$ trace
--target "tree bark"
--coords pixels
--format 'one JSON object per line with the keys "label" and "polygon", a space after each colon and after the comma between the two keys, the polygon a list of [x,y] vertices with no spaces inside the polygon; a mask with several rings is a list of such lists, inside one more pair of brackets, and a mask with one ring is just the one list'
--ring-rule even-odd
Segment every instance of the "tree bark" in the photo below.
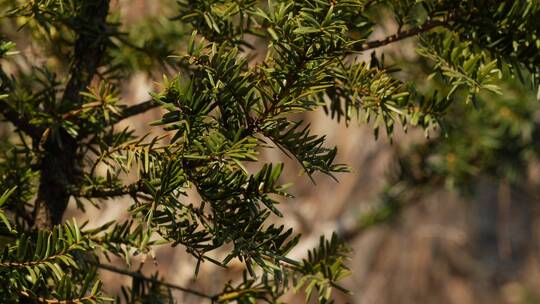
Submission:
{"label": "tree bark", "polygon": [[44,229],[60,223],[70,197],[69,192],[69,186],[80,174],[78,173],[77,148],[77,144],[65,130],[61,134],[59,139],[55,139],[49,138],[44,145],[44,155],[41,160],[40,169],[41,173],[37,199],[36,200],[34,220],[36,228],[40,229]]}
{"label": "tree bark", "polygon": [[[56,136],[49,135],[43,146],[44,152],[40,162],[41,177],[34,212],[34,224],[37,229],[44,229],[60,223],[69,201],[70,195],[70,186],[77,182],[81,176],[81,158],[78,154],[79,142],[75,139],[65,130],[60,130]],[[109,9],[109,0],[95,0],[93,1],[85,1],[81,8],[80,13],[75,23],[75,30],[78,35],[74,48],[74,55],[69,74],[69,78],[61,102],[60,108],[67,111],[80,107],[82,103],[80,92],[85,90],[92,80],[100,64],[107,45],[106,24],[106,19]]]}

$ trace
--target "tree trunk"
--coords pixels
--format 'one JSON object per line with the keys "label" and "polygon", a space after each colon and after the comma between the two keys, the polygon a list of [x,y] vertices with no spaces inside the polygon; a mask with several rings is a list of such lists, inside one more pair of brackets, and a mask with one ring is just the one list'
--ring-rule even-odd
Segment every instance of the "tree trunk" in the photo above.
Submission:
{"label": "tree trunk", "polygon": [[[49,135],[43,147],[45,151],[40,163],[41,177],[34,212],[34,220],[36,228],[43,229],[61,223],[62,217],[66,209],[70,196],[70,186],[80,181],[81,173],[81,159],[77,153],[79,142],[64,130],[60,130],[58,137]],[[90,84],[99,66],[106,49],[107,41],[106,19],[109,9],[109,0],[97,0],[93,1],[85,1],[75,23],[75,30],[79,34],[75,44],[74,57],[70,70],[69,79],[62,98],[60,107],[64,113],[81,106],[82,102],[80,92],[85,90]]]}
{"label": "tree trunk", "polygon": [[50,138],[45,142],[45,154],[41,161],[40,171],[41,170],[40,184],[38,191],[38,197],[36,201],[35,214],[35,226],[39,229],[43,229],[61,223],[63,213],[67,207],[70,196],[69,187],[79,176],[78,164],[76,152],[77,148],[77,144],[73,138],[65,132],[62,132],[60,136],[61,143],[58,139]]}

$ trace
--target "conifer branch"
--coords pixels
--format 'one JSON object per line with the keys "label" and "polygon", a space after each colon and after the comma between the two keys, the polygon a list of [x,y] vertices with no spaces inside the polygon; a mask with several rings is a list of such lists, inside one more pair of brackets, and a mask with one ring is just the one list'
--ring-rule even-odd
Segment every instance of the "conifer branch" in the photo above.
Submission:
{"label": "conifer branch", "polygon": [[[329,175],[347,170],[337,162],[337,148],[328,148],[326,137],[299,119],[301,115],[322,108],[339,121],[360,120],[373,125],[376,136],[381,128],[391,135],[395,126],[422,127],[426,132],[443,125],[444,116],[460,117],[437,149],[427,149],[425,162],[409,157],[383,192],[375,209],[335,228],[349,241],[374,225],[388,222],[407,207],[421,201],[419,195],[451,181],[459,186],[484,173],[502,176],[522,172],[537,147],[531,139],[538,131],[529,126],[538,107],[529,103],[523,94],[506,94],[503,73],[518,74],[524,67],[540,79],[538,38],[530,29],[537,28],[540,6],[532,2],[502,1],[495,7],[469,2],[444,0],[432,2],[362,0],[354,1],[279,1],[262,4],[257,1],[226,1],[215,7],[212,1],[178,0],[177,18],[123,27],[122,15],[108,17],[110,0],[86,1],[32,1],[13,5],[8,17],[30,20],[27,32],[53,33],[34,58],[45,63],[42,69],[27,70],[10,64],[9,77],[0,70],[0,119],[14,125],[21,140],[7,136],[0,153],[0,187],[18,186],[17,195],[0,201],[0,228],[9,239],[0,262],[0,297],[16,302],[73,303],[111,300],[101,296],[102,284],[97,270],[101,269],[134,278],[124,295],[127,303],[151,297],[158,301],[173,298],[171,290],[180,290],[204,302],[274,302],[292,289],[305,291],[308,303],[313,294],[320,302],[332,300],[332,290],[343,290],[337,282],[350,273],[345,263],[349,251],[338,238],[324,239],[300,262],[290,253],[299,240],[292,228],[269,224],[272,215],[285,216],[279,209],[280,198],[290,197],[282,177],[283,167],[261,155],[261,149],[278,149],[299,162],[309,177],[317,171]],[[234,286],[228,283],[214,295],[165,282],[164,278],[121,266],[101,264],[97,259],[82,261],[100,252],[130,260],[133,255],[150,251],[159,244],[180,245],[197,260],[195,274],[204,260],[224,267],[239,259],[245,269],[243,282]],[[132,200],[128,220],[119,224],[117,220],[82,232],[76,222],[57,226],[72,195],[81,211],[94,200],[124,196]],[[119,104],[126,73],[152,70],[155,61],[178,76],[150,99],[137,104]],[[418,54],[428,60],[408,61],[404,67],[416,67],[396,77],[378,56],[350,60],[349,55],[366,52],[412,37],[419,37]],[[161,119],[151,126],[160,126],[168,134],[147,139],[128,127],[117,131],[116,124],[160,106]],[[366,10],[380,2],[401,26],[381,39],[368,36],[383,22]],[[484,112],[473,115],[458,102],[465,92],[469,102],[486,104]],[[486,103],[482,92],[500,92],[517,98]],[[165,59],[185,42],[186,55],[171,63]],[[15,46],[0,37],[0,58]],[[207,255],[220,247],[228,254],[218,261]],[[188,189],[196,190],[192,197],[201,204],[188,204],[181,195],[192,196]],[[490,143],[471,150],[471,142]],[[29,35],[27,40],[44,39],[44,35]],[[453,130],[481,130],[475,135]],[[140,180],[133,183],[125,179],[136,174]],[[118,33],[121,28],[133,28],[133,33]],[[393,62],[398,70],[402,62],[397,56]],[[185,36],[187,29],[195,29],[190,37]],[[427,79],[421,71],[437,76]],[[27,145],[25,133],[34,138]],[[34,205],[34,214],[24,211]],[[262,37],[254,42],[248,35]]]}
{"label": "conifer branch", "polygon": [[417,27],[405,30],[399,30],[395,34],[388,36],[384,39],[368,41],[369,42],[364,43],[358,48],[353,51],[357,52],[363,52],[369,50],[378,48],[389,44],[425,33],[430,31],[438,27],[445,27],[449,25],[449,22],[457,20],[455,15],[449,15],[449,17],[444,20],[429,20]]}
{"label": "conifer branch", "polygon": [[56,254],[52,255],[40,260],[35,260],[19,262],[0,262],[0,268],[20,268],[32,266],[36,266],[42,264],[50,263],[50,262],[58,259],[65,256],[70,252],[78,249],[79,243],[75,243],[65,250]]}

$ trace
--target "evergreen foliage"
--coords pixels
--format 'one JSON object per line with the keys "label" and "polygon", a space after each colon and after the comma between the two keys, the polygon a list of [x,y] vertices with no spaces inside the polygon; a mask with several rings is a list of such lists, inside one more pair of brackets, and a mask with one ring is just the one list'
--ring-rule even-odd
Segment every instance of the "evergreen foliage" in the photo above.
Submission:
{"label": "evergreen foliage", "polygon": [[[297,114],[323,109],[336,120],[366,122],[376,131],[392,136],[395,126],[422,128],[431,139],[402,159],[402,171],[384,197],[386,204],[381,212],[363,220],[365,226],[387,220],[400,207],[395,204],[405,190],[439,181],[463,185],[479,169],[514,178],[531,153],[536,153],[533,111],[538,107],[526,95],[540,88],[540,3],[535,0],[374,0],[237,0],[163,1],[164,15],[124,25],[123,15],[111,11],[109,0],[2,0],[0,27],[0,116],[14,131],[0,143],[0,232],[2,236],[0,262],[0,302],[93,303],[117,300],[133,303],[174,302],[169,289],[179,289],[213,302],[233,303],[276,302],[289,290],[302,290],[322,303],[331,302],[333,290],[346,292],[337,282],[349,273],[345,263],[349,250],[337,235],[324,240],[300,261],[286,257],[300,238],[289,228],[270,224],[269,218],[282,215],[278,207],[280,198],[290,196],[281,177],[283,164],[262,163],[259,158],[260,149],[279,149],[298,162],[309,179],[318,172],[334,178],[349,168],[336,162],[337,148],[328,146],[324,135],[315,134]],[[198,260],[196,272],[203,261],[225,266],[237,258],[246,268],[242,283],[225,285],[220,294],[209,295],[106,264],[111,254],[129,261],[134,254],[150,255],[157,244],[179,245]],[[89,203],[98,207],[104,199],[130,196],[129,221],[109,223],[93,229],[62,218],[71,197],[83,212]],[[128,107],[120,98],[119,89],[129,74],[141,70],[166,74],[151,99]],[[418,37],[418,54],[424,58],[421,67],[403,63],[387,64],[383,57],[370,51],[410,37]],[[151,125],[163,134],[155,137],[116,127],[120,121],[158,107],[166,113]],[[102,268],[134,277],[132,286],[126,286],[120,295],[104,295],[97,271]],[[39,65],[20,52],[26,37],[38,48],[45,60]],[[395,33],[381,39],[372,39],[372,32],[390,19],[399,26]],[[224,260],[214,260],[208,253],[224,246],[232,248]],[[407,160],[420,153],[422,175],[418,175]],[[200,197],[199,205],[185,203],[188,188],[196,191]],[[431,77],[404,76],[420,67]],[[126,183],[127,174],[137,175],[137,182]]]}

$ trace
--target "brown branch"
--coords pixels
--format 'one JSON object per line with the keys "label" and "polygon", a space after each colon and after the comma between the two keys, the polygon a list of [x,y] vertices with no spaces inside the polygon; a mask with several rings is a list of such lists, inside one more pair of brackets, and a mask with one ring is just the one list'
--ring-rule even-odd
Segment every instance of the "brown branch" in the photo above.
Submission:
{"label": "brown branch", "polygon": [[71,194],[78,197],[91,198],[106,198],[127,195],[135,195],[140,192],[143,192],[144,188],[142,181],[139,181],[132,184],[120,187],[114,188],[96,189],[92,189],[73,193]]}
{"label": "brown branch", "polygon": [[128,276],[149,282],[155,283],[169,288],[178,290],[194,295],[204,298],[214,301],[213,300],[217,297],[206,294],[202,292],[190,289],[185,287],[170,283],[159,280],[155,278],[148,277],[139,272],[130,271],[125,269],[123,269],[110,265],[106,264],[102,264],[98,262],[89,262],[99,268],[112,272]]}
{"label": "brown branch", "polygon": [[113,124],[115,124],[121,121],[137,115],[142,114],[152,109],[156,108],[160,106],[160,104],[154,100],[150,100],[131,106],[127,108],[122,111],[121,115],[115,118]]}
{"label": "brown branch", "polygon": [[400,30],[394,34],[387,37],[383,39],[369,41],[363,44],[358,48],[353,50],[356,52],[361,52],[377,48],[408,38],[430,31],[438,27],[445,27],[449,25],[449,22],[455,21],[457,19],[456,16],[451,14],[444,20],[430,20],[421,25],[420,26],[405,30]]}

